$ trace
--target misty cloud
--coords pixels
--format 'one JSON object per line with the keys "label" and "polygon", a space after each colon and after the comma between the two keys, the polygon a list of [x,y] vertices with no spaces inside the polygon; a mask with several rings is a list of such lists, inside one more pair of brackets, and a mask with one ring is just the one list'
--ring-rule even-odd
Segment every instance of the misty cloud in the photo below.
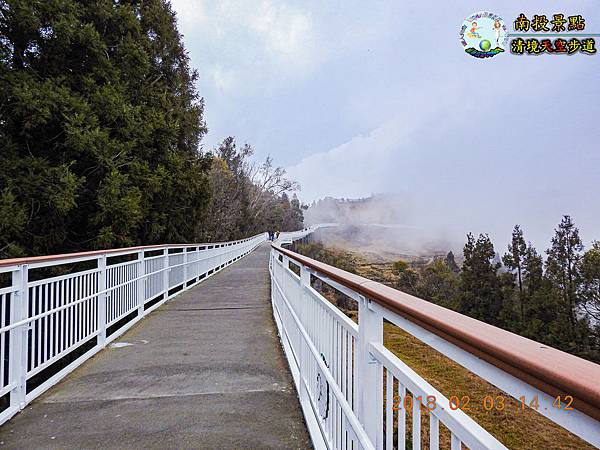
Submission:
{"label": "misty cloud", "polygon": [[[258,160],[270,154],[302,184],[301,200],[308,201],[326,196],[357,198],[383,192],[398,194],[413,206],[403,223],[419,228],[438,229],[462,241],[466,232],[488,232],[502,251],[514,224],[519,222],[535,245],[545,249],[562,214],[571,213],[587,242],[599,236],[600,209],[595,195],[600,185],[600,131],[596,121],[600,114],[600,56],[527,56],[501,55],[489,61],[479,61],[464,54],[458,40],[459,27],[465,17],[482,7],[480,3],[465,1],[432,5],[417,1],[346,2],[294,1],[234,1],[177,0],[173,1],[193,64],[200,72],[199,93],[205,97],[209,132],[203,144],[209,148],[229,134],[254,146]],[[558,12],[542,0],[524,3],[511,0],[493,7],[509,23],[520,13],[533,14]],[[600,31],[600,12],[595,1],[574,1],[560,11],[566,14],[583,14],[590,32]]]}

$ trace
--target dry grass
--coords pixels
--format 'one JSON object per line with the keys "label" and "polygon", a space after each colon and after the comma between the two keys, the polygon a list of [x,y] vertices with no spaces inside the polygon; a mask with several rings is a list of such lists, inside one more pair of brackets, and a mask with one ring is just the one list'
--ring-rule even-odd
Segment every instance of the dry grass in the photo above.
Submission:
{"label": "dry grass", "polygon": [[[520,401],[515,400],[489,383],[468,371],[425,344],[391,324],[384,325],[384,345],[426,380],[447,397],[454,396],[468,396],[470,409],[465,412],[506,446],[512,449],[593,449],[593,447],[549,420],[530,408],[522,410]],[[486,396],[496,397],[501,395],[505,400],[505,408],[502,412],[495,409],[487,412],[482,403]],[[426,429],[424,425],[424,448],[426,448]]]}

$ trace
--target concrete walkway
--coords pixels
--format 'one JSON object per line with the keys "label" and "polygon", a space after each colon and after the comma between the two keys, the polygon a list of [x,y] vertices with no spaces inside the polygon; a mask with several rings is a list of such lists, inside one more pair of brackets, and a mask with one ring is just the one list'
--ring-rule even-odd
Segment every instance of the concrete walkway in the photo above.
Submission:
{"label": "concrete walkway", "polygon": [[271,311],[268,270],[268,245],[264,244],[251,254],[190,290],[174,298],[139,323],[108,348],[102,351],[0,428],[0,448],[104,448],[151,448],[260,449],[264,448],[303,449],[311,447],[310,441],[287,364],[282,353]]}

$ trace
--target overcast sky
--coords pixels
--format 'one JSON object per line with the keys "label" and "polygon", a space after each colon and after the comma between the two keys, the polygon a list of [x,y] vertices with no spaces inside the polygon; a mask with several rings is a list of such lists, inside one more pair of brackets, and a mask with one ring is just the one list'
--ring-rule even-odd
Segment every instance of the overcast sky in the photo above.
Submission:
{"label": "overcast sky", "polygon": [[309,1],[241,0],[172,0],[193,66],[200,71],[198,88],[206,103],[206,120],[210,130],[203,143],[208,150],[229,134],[254,146],[258,160],[270,154],[302,185],[301,200],[308,201],[325,196],[358,197],[381,192],[395,192],[413,206],[407,209],[406,224],[444,229],[463,235],[466,231],[487,232],[503,247],[515,222],[522,224],[528,238],[544,249],[563,213],[571,213],[587,241],[600,238],[600,55],[522,56],[503,54],[489,60],[478,60],[464,53],[457,34],[464,19],[473,12],[487,9],[504,17],[510,32],[517,14],[583,14],[589,32],[600,33],[600,11],[597,0],[562,2],[563,6],[549,7],[546,1],[529,1],[524,11],[522,1],[483,2],[467,1],[440,2],[364,0]]}

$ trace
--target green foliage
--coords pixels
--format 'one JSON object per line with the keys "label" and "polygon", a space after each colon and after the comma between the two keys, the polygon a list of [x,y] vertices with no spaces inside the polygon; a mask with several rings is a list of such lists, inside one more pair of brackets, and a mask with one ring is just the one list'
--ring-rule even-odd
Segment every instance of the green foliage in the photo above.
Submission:
{"label": "green foliage", "polygon": [[449,251],[447,255],[446,256],[445,262],[447,267],[453,272],[457,273],[461,270],[455,260],[455,257],[452,251]]}
{"label": "green foliage", "polygon": [[453,258],[450,260],[437,259],[423,267],[419,272],[419,276],[416,285],[416,295],[439,305],[453,309],[457,309],[457,291],[459,284],[459,277],[452,263],[456,264]]}
{"label": "green foliage", "polygon": [[580,288],[581,303],[586,311],[596,322],[596,334],[600,336],[600,241],[595,241],[590,249],[584,255],[581,262],[581,276],[582,282]]}
{"label": "green foliage", "polygon": [[518,294],[518,298],[521,320],[523,319],[524,315],[523,270],[525,257],[527,249],[523,233],[519,225],[515,225],[512,234],[512,238],[511,242],[508,246],[508,253],[504,255],[503,260],[504,265],[510,270],[516,273],[517,284],[519,289]]}
{"label": "green foliage", "polygon": [[461,290],[459,297],[459,308],[460,312],[496,325],[500,325],[500,313],[502,309],[502,297],[501,288],[497,274],[500,265],[493,262],[495,257],[495,251],[492,243],[488,235],[480,234],[476,241],[470,232],[467,237],[467,242],[464,247],[464,260],[460,276]]}
{"label": "green foliage", "polygon": [[167,1],[159,0],[116,2],[109,1],[85,2],[73,0],[11,0],[0,3],[0,77],[3,88],[0,92],[0,220],[0,253],[2,257],[56,253],[90,248],[193,240],[198,236],[197,223],[204,217],[210,194],[207,174],[211,159],[198,153],[198,144],[206,129],[203,120],[203,104],[194,87],[197,74],[192,70],[176,26],[175,15]]}
{"label": "green foliage", "polygon": [[583,246],[577,229],[569,216],[565,215],[558,227],[555,231],[555,235],[552,239],[550,248],[546,252],[548,256],[546,263],[546,273],[554,288],[558,290],[563,302],[563,307],[567,310],[569,321],[572,331],[574,331],[576,319],[576,311],[578,304],[577,287],[580,281],[580,274],[579,263]]}
{"label": "green foliage", "polygon": [[538,254],[537,250],[530,244],[526,248],[522,264],[523,280],[527,296],[531,296],[536,292],[542,288],[543,278],[543,261],[542,256]]}
{"label": "green foliage", "polygon": [[417,295],[417,284],[419,276],[418,272],[409,265],[409,263],[403,260],[399,260],[393,263],[392,270],[398,278],[397,284],[397,288],[412,295]]}

